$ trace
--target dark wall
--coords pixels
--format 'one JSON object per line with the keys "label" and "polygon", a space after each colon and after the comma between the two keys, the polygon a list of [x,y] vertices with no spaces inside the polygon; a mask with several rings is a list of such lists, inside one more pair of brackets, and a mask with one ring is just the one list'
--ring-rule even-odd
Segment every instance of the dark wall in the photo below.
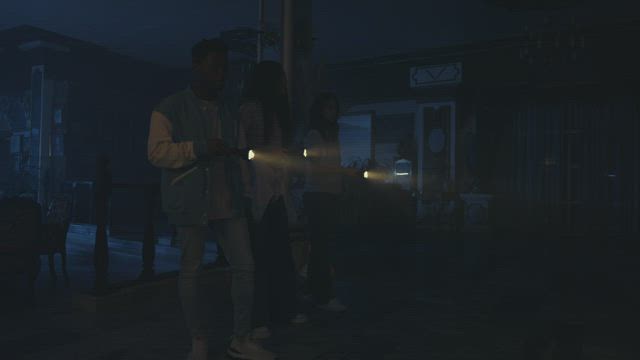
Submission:
{"label": "dark wall", "polygon": [[[362,103],[409,99],[435,101],[444,99],[455,100],[460,138],[458,142],[458,167],[468,167],[474,170],[457,172],[474,178],[480,191],[495,194],[498,198],[495,204],[497,219],[501,226],[530,227],[551,226],[574,232],[595,229],[607,231],[638,231],[638,146],[640,135],[638,131],[640,95],[640,54],[631,50],[630,44],[640,37],[640,22],[607,25],[584,30],[584,46],[575,50],[563,45],[556,48],[552,41],[545,43],[541,51],[526,38],[513,39],[360,61],[330,66],[329,73],[333,86],[341,97],[349,103]],[[459,85],[424,89],[410,89],[408,76],[411,67],[460,61],[463,66],[463,80]],[[475,133],[469,131],[468,121],[475,121]],[[461,179],[458,185],[469,184],[471,179]]]}
{"label": "dark wall", "polygon": [[50,62],[57,72],[56,77],[69,81],[69,91],[65,108],[66,130],[67,179],[93,179],[95,159],[98,153],[106,153],[112,160],[114,180],[126,182],[142,182],[149,181],[157,175],[146,160],[146,141],[148,133],[149,119],[153,106],[177,88],[182,75],[175,71],[110,54],[98,54],[86,53],[75,56],[53,57]]}
{"label": "dark wall", "polygon": [[[351,102],[375,102],[395,99],[453,97],[457,98],[462,94],[471,92],[480,95],[507,90],[526,94],[530,87],[552,87],[597,84],[604,86],[616,86],[634,84],[640,77],[640,54],[630,46],[640,35],[640,22],[604,25],[584,30],[580,36],[584,38],[584,48],[575,48],[576,59],[571,58],[574,51],[568,45],[567,35],[563,34],[561,46],[556,49],[553,34],[546,34],[543,50],[538,50],[536,42],[524,37],[438,49],[425,50],[420,52],[368,59],[327,66],[327,86],[337,91],[343,100]],[[420,89],[412,89],[409,84],[409,70],[415,66],[444,64],[462,61],[463,69],[462,83],[455,87],[448,86]],[[534,59],[533,66],[529,62],[529,57]],[[522,55],[525,49],[529,55]],[[546,58],[552,59],[549,63]]]}

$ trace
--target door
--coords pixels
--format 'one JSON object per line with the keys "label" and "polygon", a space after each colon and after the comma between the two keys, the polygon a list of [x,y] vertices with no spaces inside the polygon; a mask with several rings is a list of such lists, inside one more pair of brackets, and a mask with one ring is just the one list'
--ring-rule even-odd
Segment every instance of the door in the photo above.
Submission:
{"label": "door", "polygon": [[442,102],[440,103],[428,103],[420,104],[416,116],[416,130],[418,149],[418,191],[422,200],[430,200],[444,192],[453,191],[455,180],[455,102]]}

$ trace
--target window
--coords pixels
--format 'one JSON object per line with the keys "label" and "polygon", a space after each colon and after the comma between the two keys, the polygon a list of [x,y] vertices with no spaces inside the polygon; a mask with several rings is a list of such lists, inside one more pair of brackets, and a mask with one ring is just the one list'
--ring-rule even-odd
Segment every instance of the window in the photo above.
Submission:
{"label": "window", "polygon": [[56,134],[53,139],[53,156],[64,156],[63,134]]}
{"label": "window", "polygon": [[11,138],[10,150],[11,154],[16,154],[21,152],[23,141],[23,136],[21,135],[13,135]]}
{"label": "window", "polygon": [[394,162],[400,157],[399,152],[400,145],[414,138],[414,123],[415,113],[408,113],[404,114],[391,114],[377,117],[375,121],[375,151],[376,167],[387,169],[393,172]]}
{"label": "window", "polygon": [[375,140],[376,144],[383,143],[391,143],[398,144],[409,138],[413,138],[414,130],[414,123],[415,113],[407,113],[405,114],[397,114],[382,116],[378,117],[375,122]]}
{"label": "window", "polygon": [[373,113],[363,113],[361,114],[350,114],[340,117],[338,121],[340,127],[339,134],[339,138],[341,149],[342,166],[351,167],[364,168],[373,158]]}
{"label": "window", "polygon": [[61,108],[57,108],[54,113],[54,122],[57,126],[58,125],[62,124],[62,110]]}

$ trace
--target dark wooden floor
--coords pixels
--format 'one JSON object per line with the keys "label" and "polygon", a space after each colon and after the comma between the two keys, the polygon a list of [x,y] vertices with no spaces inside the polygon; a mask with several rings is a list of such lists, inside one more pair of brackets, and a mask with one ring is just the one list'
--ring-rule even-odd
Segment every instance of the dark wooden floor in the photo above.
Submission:
{"label": "dark wooden floor", "polygon": [[[349,360],[496,359],[512,360],[549,359],[552,351],[566,351],[552,359],[635,360],[639,293],[637,285],[638,270],[637,253],[621,251],[616,246],[580,255],[577,246],[568,254],[564,251],[535,251],[545,239],[504,235],[477,234],[439,235],[419,232],[412,238],[394,236],[395,231],[376,230],[344,232],[334,245],[338,294],[349,307],[347,313],[336,315],[309,308],[310,324],[279,329],[265,345],[290,360],[345,359]],[[4,315],[0,343],[0,359],[52,360],[57,359],[185,359],[189,341],[178,303],[174,300],[145,312],[123,308],[106,323],[99,323],[88,315],[69,308],[64,303],[40,304],[32,310]],[[210,305],[217,308],[210,346],[218,354],[222,352],[231,330],[228,295],[228,283],[210,283],[216,295]],[[140,267],[138,245],[113,240],[114,275],[123,279],[136,276]],[[74,252],[74,283],[84,281],[78,271],[90,271],[91,245],[78,238]],[[177,251],[160,247],[159,263],[169,269],[176,266]],[[42,276],[42,284],[46,287],[47,276]],[[538,351],[538,357],[527,357]]]}

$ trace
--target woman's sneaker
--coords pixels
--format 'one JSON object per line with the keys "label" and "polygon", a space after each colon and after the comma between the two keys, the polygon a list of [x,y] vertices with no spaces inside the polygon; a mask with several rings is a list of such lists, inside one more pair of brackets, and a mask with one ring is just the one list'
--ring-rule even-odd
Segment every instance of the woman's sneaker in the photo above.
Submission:
{"label": "woman's sneaker", "polygon": [[301,325],[307,323],[309,320],[307,316],[307,315],[300,313],[298,314],[297,314],[290,320],[291,324],[296,325]]}
{"label": "woman's sneaker", "polygon": [[272,334],[268,327],[264,326],[254,329],[251,333],[251,339],[256,340],[264,340],[269,339],[272,335]]}
{"label": "woman's sneaker", "polygon": [[328,303],[323,305],[319,305],[318,307],[323,310],[333,312],[342,312],[347,310],[347,307],[340,302],[337,298],[332,298]]}
{"label": "woman's sneaker", "polygon": [[240,341],[234,338],[229,346],[227,351],[227,355],[233,359],[244,360],[273,360],[277,359],[275,354],[265,349],[261,346],[251,340]]}

